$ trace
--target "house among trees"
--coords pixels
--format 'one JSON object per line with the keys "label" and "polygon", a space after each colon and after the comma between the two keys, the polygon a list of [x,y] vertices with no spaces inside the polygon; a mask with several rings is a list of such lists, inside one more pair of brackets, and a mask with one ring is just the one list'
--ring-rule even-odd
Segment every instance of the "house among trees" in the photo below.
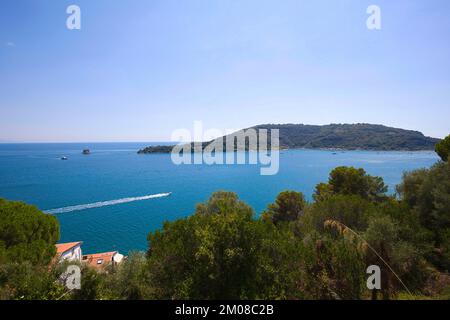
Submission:
{"label": "house among trees", "polygon": [[57,254],[56,253],[56,258],[60,261],[74,261],[81,262],[82,258],[82,252],[81,248],[82,242],[69,242],[71,243],[66,243],[56,244]]}
{"label": "house among trees", "polygon": [[100,271],[105,271],[105,267],[106,268],[110,266],[113,267],[121,263],[124,258],[124,256],[117,251],[111,252],[99,253],[83,255],[82,262],[89,266],[94,268]]}
{"label": "house among trees", "polygon": [[65,261],[69,261],[78,262],[90,267],[92,267],[98,271],[104,272],[106,268],[110,266],[113,267],[121,263],[125,257],[117,251],[110,252],[89,254],[83,255],[82,252],[81,246],[84,242],[72,242],[66,243],[56,244],[57,253],[55,259],[60,262]]}

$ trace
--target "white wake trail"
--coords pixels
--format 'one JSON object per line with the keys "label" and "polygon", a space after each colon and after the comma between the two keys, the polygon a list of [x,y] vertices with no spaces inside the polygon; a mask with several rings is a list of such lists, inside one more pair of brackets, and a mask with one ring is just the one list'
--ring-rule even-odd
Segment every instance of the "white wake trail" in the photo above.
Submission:
{"label": "white wake trail", "polygon": [[113,200],[99,202],[66,207],[54,209],[44,211],[45,213],[50,214],[57,214],[70,212],[106,206],[110,206],[119,204],[132,202],[158,198],[166,197],[171,195],[170,191],[169,193],[164,193],[149,195],[138,197],[131,197]]}

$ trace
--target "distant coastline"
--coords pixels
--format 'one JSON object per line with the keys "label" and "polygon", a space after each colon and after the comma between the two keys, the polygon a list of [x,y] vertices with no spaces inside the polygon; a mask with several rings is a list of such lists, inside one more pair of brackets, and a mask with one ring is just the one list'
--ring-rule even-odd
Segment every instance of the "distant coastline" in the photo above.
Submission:
{"label": "distant coastline", "polygon": [[[333,124],[321,126],[297,124],[266,124],[252,127],[247,129],[265,129],[269,131],[273,129],[278,129],[280,133],[280,150],[295,149],[304,149],[338,151],[430,151],[434,150],[435,145],[440,139],[425,136],[421,132],[371,124]],[[152,145],[139,150],[137,154],[170,153],[175,145]],[[215,140],[202,142],[202,150],[209,144],[220,139],[225,142],[224,136]],[[234,151],[248,151],[248,148],[244,149],[239,149],[235,143]]]}

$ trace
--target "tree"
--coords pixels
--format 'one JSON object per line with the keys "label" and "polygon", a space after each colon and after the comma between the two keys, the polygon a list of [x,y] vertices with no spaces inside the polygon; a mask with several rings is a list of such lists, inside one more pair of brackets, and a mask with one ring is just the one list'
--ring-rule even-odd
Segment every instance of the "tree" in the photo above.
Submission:
{"label": "tree", "polygon": [[383,299],[390,299],[396,290],[408,291],[419,288],[423,285],[427,272],[420,252],[413,244],[403,240],[400,236],[400,227],[398,223],[388,216],[381,215],[372,217],[369,222],[369,226],[363,235],[365,240],[370,244],[370,248],[365,246],[365,257],[367,265],[376,265],[380,267],[381,271],[381,292]]}
{"label": "tree", "polygon": [[450,163],[439,163],[428,169],[424,169],[413,171],[404,175],[403,182],[397,187],[397,191],[401,199],[407,203],[412,209],[418,213],[423,226],[435,232],[437,242],[443,240],[442,235],[442,231],[450,227]]}
{"label": "tree", "polygon": [[286,222],[293,221],[297,220],[299,216],[303,213],[306,203],[304,196],[301,192],[289,191],[283,191],[276,197],[275,203],[269,204],[267,209],[263,213],[263,217],[271,220],[275,224],[282,222]]}
{"label": "tree", "polygon": [[363,255],[358,249],[354,242],[342,237],[341,233],[322,228],[322,231],[309,230],[302,239],[301,254],[300,258],[302,262],[301,267],[304,271],[305,276],[303,276],[300,282],[299,289],[310,299],[361,299],[364,290],[365,280],[365,271]]}
{"label": "tree", "polygon": [[254,215],[253,209],[244,202],[240,200],[236,194],[232,192],[222,191],[218,191],[213,193],[211,197],[204,203],[198,204],[196,208],[196,214],[203,215],[228,214],[237,213],[242,214],[248,217]]}
{"label": "tree", "polygon": [[401,200],[407,204],[413,213],[418,215],[421,225],[432,233],[432,237],[434,242],[435,254],[430,256],[430,260],[441,270],[450,270],[450,242],[447,237],[450,233],[450,162],[439,162],[429,169],[423,169],[404,174],[402,183],[397,188],[397,192]]}
{"label": "tree", "polygon": [[220,192],[212,195],[209,200],[198,206],[195,214],[187,218],[164,224],[163,230],[150,233],[148,237],[149,242],[148,259],[151,282],[154,298],[173,299],[247,299],[286,298],[288,294],[297,297],[301,293],[288,289],[295,286],[295,273],[300,271],[289,263],[300,259],[294,259],[298,251],[294,247],[296,242],[289,241],[290,237],[270,223],[255,219],[252,208],[240,201],[235,194]]}
{"label": "tree", "polygon": [[368,216],[375,213],[375,205],[366,200],[356,195],[334,195],[324,200],[313,204],[302,220],[312,230],[320,232],[324,231],[324,222],[328,220],[335,220],[357,230],[364,230],[367,226]]}
{"label": "tree", "polygon": [[316,190],[314,196],[314,200],[320,200],[325,198],[331,194],[356,195],[368,200],[379,201],[386,198],[387,187],[384,183],[382,178],[368,175],[363,168],[357,169],[353,167],[340,166],[331,171],[329,178],[328,184],[324,184],[322,183],[316,186]]}
{"label": "tree", "polygon": [[58,277],[60,273],[56,273],[54,269],[50,270],[47,266],[34,265],[27,261],[25,262],[9,262],[4,264],[0,264],[0,300],[46,300],[57,299],[62,296],[67,291],[63,284],[57,281]]}
{"label": "tree", "polygon": [[324,183],[320,183],[316,185],[316,187],[315,191],[313,195],[313,198],[315,202],[319,202],[324,200],[328,198],[334,194],[332,188],[330,184]]}
{"label": "tree", "polygon": [[72,294],[72,298],[76,300],[98,300],[102,299],[105,292],[104,285],[107,275],[100,273],[92,267],[86,266],[81,267],[81,288],[78,290],[74,290]]}
{"label": "tree", "polygon": [[149,276],[147,260],[144,252],[131,252],[126,260],[116,267],[116,270],[107,277],[107,287],[111,290],[113,298],[129,300],[140,300],[152,298],[152,288],[150,285],[150,274]]}
{"label": "tree", "polygon": [[448,161],[450,154],[450,135],[448,135],[448,136],[436,144],[435,149],[436,153],[441,157],[442,161]]}
{"label": "tree", "polygon": [[[386,197],[384,201],[369,201],[357,195],[332,194],[313,203],[299,221],[304,230],[303,239],[315,238],[318,245],[319,251],[316,265],[311,267],[311,274],[319,274],[318,279],[340,297],[353,298],[361,297],[365,287],[361,277],[368,265],[376,264],[382,269],[384,281],[382,294],[384,298],[391,298],[394,292],[405,289],[389,269],[383,263],[378,256],[368,249],[367,243],[362,239],[366,238],[370,244],[394,269],[407,286],[413,290],[422,288],[427,276],[426,268],[424,264],[423,256],[430,251],[428,239],[428,234],[420,224],[417,215],[410,211],[406,204],[391,197]],[[334,230],[329,229],[330,225],[336,226]],[[353,232],[362,236],[358,237]]]}
{"label": "tree", "polygon": [[49,263],[56,253],[55,244],[59,237],[59,225],[55,217],[50,215],[46,215],[35,207],[19,202],[13,202],[0,199],[0,263],[13,262],[22,262],[27,261],[35,265],[45,265]]}
{"label": "tree", "polygon": [[403,174],[402,182],[396,186],[396,191],[402,201],[403,200],[410,208],[416,207],[421,200],[424,191],[421,190],[428,175],[428,169],[419,169],[409,172]]}

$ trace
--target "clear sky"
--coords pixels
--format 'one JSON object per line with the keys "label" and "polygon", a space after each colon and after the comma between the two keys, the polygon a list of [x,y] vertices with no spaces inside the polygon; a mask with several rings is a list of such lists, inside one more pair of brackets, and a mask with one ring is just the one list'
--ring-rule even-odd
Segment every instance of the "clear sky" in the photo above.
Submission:
{"label": "clear sky", "polygon": [[[417,130],[434,137],[442,137],[450,133],[450,0],[279,0],[185,0],[0,0],[0,141],[168,141],[174,129],[192,128],[195,120],[203,121],[205,128],[236,129],[264,123],[294,123],[317,124],[366,122]],[[373,3],[381,8],[382,29],[377,31],[366,29],[367,7]],[[81,30],[67,30],[66,25],[66,9],[71,3],[81,7]]]}

